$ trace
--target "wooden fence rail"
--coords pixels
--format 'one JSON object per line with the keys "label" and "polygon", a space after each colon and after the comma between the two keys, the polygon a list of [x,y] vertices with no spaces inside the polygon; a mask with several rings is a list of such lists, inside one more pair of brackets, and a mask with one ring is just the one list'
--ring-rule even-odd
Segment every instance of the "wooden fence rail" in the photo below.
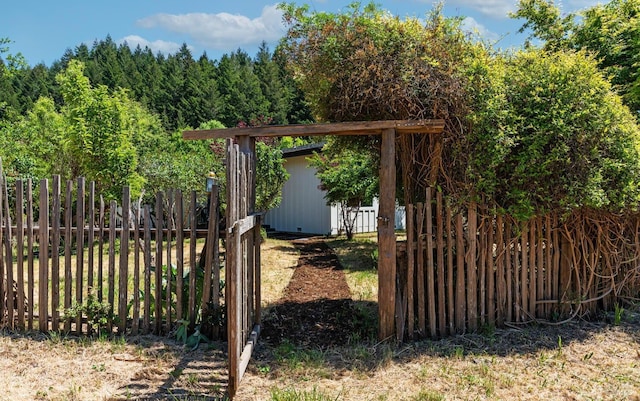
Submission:
{"label": "wooden fence rail", "polygon": [[433,188],[427,192],[426,202],[407,206],[407,242],[399,245],[396,314],[397,340],[416,337],[432,337],[477,330],[484,325],[496,326],[541,320],[555,322],[609,308],[624,297],[637,299],[640,292],[640,218],[636,215],[621,216],[607,215],[591,216],[585,212],[562,218],[553,214],[534,218],[526,222],[518,222],[508,216],[489,213],[487,206],[471,204],[455,212]]}
{"label": "wooden fence rail", "polygon": [[[108,204],[95,192],[95,185],[92,181],[87,186],[84,178],[67,182],[63,195],[60,177],[39,181],[39,199],[33,199],[33,182],[18,180],[10,187],[0,173],[0,301],[0,325],[13,329],[91,333],[99,312],[91,312],[88,307],[106,303],[109,330],[119,333],[168,333],[179,324],[187,324],[192,328],[199,323],[204,311],[220,311],[219,213],[217,186],[208,196],[208,228],[197,228],[196,193],[191,193],[186,200],[180,190],[157,193],[154,206],[131,201],[129,187],[124,187],[120,204],[114,200]],[[67,316],[74,304],[81,312],[73,320]],[[210,327],[210,331],[220,334],[219,328]]]}

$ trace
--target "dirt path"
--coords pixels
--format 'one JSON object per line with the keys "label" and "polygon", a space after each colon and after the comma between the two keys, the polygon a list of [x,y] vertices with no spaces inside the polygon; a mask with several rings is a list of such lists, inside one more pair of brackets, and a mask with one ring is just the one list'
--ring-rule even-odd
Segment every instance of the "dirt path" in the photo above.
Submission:
{"label": "dirt path", "polygon": [[270,310],[264,319],[261,337],[264,341],[272,345],[279,345],[284,339],[296,345],[326,347],[346,344],[358,319],[354,316],[355,311],[350,291],[339,261],[330,249],[321,238],[293,240],[293,244],[301,251],[298,265],[282,297]]}

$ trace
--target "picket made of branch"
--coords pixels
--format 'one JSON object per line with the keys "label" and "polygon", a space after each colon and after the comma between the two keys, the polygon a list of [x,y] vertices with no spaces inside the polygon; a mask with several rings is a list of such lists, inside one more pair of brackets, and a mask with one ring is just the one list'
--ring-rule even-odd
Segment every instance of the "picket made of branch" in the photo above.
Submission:
{"label": "picket made of branch", "polygon": [[425,195],[425,202],[407,206],[407,244],[398,247],[398,289],[403,302],[396,302],[396,316],[403,316],[398,322],[399,339],[442,336],[448,333],[461,333],[477,331],[485,325],[498,326],[528,323],[555,323],[583,314],[593,314],[595,310],[611,308],[621,299],[634,297],[640,289],[640,270],[637,266],[640,255],[639,233],[640,215],[632,214],[623,216],[574,214],[563,220],[555,214],[536,217],[524,222],[518,222],[509,216],[495,213],[490,207],[473,203],[454,209],[437,189],[430,189]]}
{"label": "picket made of branch", "polygon": [[[170,197],[158,193],[155,205],[143,205],[139,202],[132,202],[129,187],[124,187],[120,201],[112,200],[107,207],[93,182],[86,183],[84,178],[68,181],[63,195],[59,176],[54,176],[50,185],[49,180],[41,180],[36,186],[30,181],[17,180],[10,186],[2,173],[0,165],[0,314],[2,327],[21,329],[86,334],[91,334],[96,327],[90,327],[92,316],[87,316],[87,302],[107,302],[111,317],[106,329],[118,334],[169,333],[186,317],[193,328],[205,307],[220,312],[220,268],[218,195],[217,186],[208,196],[206,205],[211,211],[207,227],[196,228],[197,193],[190,193],[186,202],[180,191],[170,191]],[[76,305],[85,305],[75,319],[68,319],[67,312]],[[184,260],[189,260],[189,281],[183,282]],[[197,269],[203,269],[205,280],[198,280]],[[217,338],[223,331],[216,327],[212,337]],[[188,297],[182,297],[182,287],[188,288]],[[205,237],[206,247],[199,241]],[[205,294],[198,300],[195,294]],[[37,198],[32,197],[37,188]]]}

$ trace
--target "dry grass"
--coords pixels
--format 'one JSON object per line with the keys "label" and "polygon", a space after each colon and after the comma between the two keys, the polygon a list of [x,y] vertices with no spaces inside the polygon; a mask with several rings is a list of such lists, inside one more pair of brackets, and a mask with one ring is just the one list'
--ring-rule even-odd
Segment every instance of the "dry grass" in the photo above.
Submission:
{"label": "dry grass", "polygon": [[[498,329],[483,327],[483,332],[396,347],[386,344],[361,343],[329,350],[299,349],[287,344],[272,348],[260,345],[244,379],[237,400],[332,400],[336,401],[367,400],[540,400],[640,400],[640,312],[629,307],[619,325],[578,321],[562,327],[526,327],[519,329]],[[0,400],[124,400],[128,399],[169,400],[221,400],[226,380],[224,343],[203,344],[192,352],[172,339],[148,336],[127,339],[97,340],[4,333],[0,338]],[[269,239],[263,246],[263,284],[265,305],[277,300],[292,275],[298,253],[288,242]],[[345,266],[347,274],[358,269]],[[354,250],[360,247],[342,243]],[[607,316],[610,322],[615,322],[614,316]]]}

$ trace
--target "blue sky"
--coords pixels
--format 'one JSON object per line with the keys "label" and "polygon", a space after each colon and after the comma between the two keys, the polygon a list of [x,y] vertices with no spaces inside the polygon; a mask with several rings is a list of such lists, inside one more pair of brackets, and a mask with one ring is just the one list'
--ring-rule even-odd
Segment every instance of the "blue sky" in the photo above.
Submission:
{"label": "blue sky", "polygon": [[[149,46],[154,52],[173,53],[185,42],[196,58],[206,51],[210,58],[218,59],[222,54],[241,48],[253,56],[262,41],[266,41],[272,49],[285,31],[276,1],[264,0],[223,1],[215,0],[111,0],[104,1],[82,0],[9,0],[0,9],[0,38],[8,38],[13,42],[10,46],[10,53],[22,53],[31,66],[43,61],[47,65],[60,58],[67,48],[74,48],[82,43],[90,44],[109,35],[118,43],[126,42],[134,49],[136,45]],[[522,23],[508,18],[507,12],[515,10],[516,0],[445,0],[444,15],[466,17],[465,26],[476,31],[502,48],[520,45],[527,36],[516,32]],[[423,18],[433,8],[434,0],[385,0],[375,2],[394,15]],[[337,12],[353,1],[350,0],[308,0],[295,2],[309,5],[311,10]],[[565,0],[560,3],[563,11],[569,13],[596,4],[598,0]]]}

